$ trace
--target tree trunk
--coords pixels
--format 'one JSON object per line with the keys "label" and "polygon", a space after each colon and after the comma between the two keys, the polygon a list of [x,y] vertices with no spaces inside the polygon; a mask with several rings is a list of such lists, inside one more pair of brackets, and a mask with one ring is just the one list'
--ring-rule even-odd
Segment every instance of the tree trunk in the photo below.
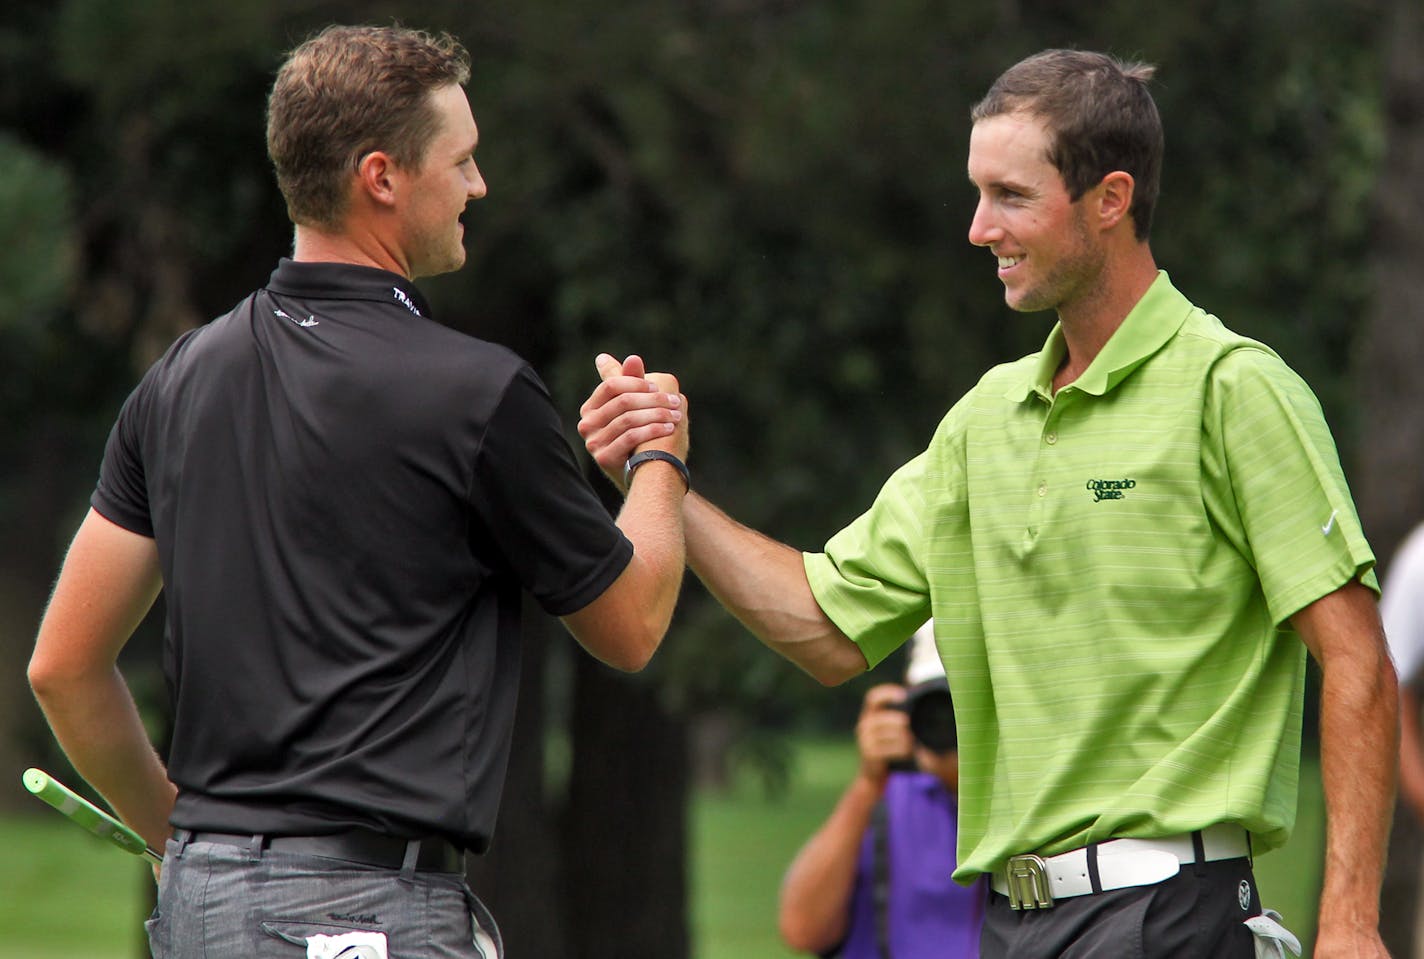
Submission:
{"label": "tree trunk", "polygon": [[1417,267],[1424,262],[1424,60],[1417,54],[1424,42],[1424,7],[1416,0],[1393,0],[1392,18],[1386,20],[1386,152],[1377,187],[1375,245],[1375,307],[1360,342],[1353,379],[1358,384],[1362,425],[1355,494],[1370,542],[1384,565],[1412,526],[1424,519],[1424,376],[1424,271]]}
{"label": "tree trunk", "polygon": [[[1360,342],[1354,379],[1359,391],[1359,415],[1363,425],[1356,477],[1356,497],[1367,533],[1387,579],[1389,558],[1413,525],[1424,520],[1424,356],[1424,234],[1424,62],[1417,53],[1424,45],[1424,6],[1416,0],[1394,0],[1382,46],[1386,53],[1386,152],[1377,187],[1375,246],[1375,307]],[[1415,917],[1419,902],[1419,871],[1424,849],[1420,825],[1404,804],[1398,804],[1381,893],[1381,935],[1392,956],[1414,956]]]}
{"label": "tree trunk", "polygon": [[583,654],[577,658],[571,730],[574,752],[564,819],[564,896],[570,942],[566,955],[575,959],[685,959],[689,952],[686,900],[687,843],[685,813],[687,802],[688,764],[684,722],[669,715],[659,702],[657,684],[621,675]]}
{"label": "tree trunk", "polygon": [[469,858],[469,878],[472,888],[493,913],[503,935],[508,955],[514,959],[568,955],[565,944],[566,925],[557,919],[561,915],[558,878],[561,859],[555,821],[545,792],[545,673],[549,643],[568,639],[556,622],[526,600],[519,699],[509,769],[494,838],[486,855]]}

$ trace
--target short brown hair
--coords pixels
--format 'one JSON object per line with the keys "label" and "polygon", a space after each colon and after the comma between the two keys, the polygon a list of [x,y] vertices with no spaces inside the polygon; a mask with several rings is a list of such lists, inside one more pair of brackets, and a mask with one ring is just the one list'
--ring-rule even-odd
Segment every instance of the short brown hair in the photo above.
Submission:
{"label": "short brown hair", "polygon": [[1071,198],[1075,201],[1111,172],[1121,170],[1134,177],[1135,187],[1131,209],[1136,239],[1147,240],[1159,190],[1164,141],[1159,113],[1146,85],[1156,71],[1150,64],[1121,61],[1101,53],[1056,49],[1033,55],[1005,71],[971,112],[972,121],[1024,111],[1044,123],[1052,139],[1048,158],[1062,176]]}
{"label": "short brown hair", "polygon": [[293,223],[339,227],[347,205],[347,178],[363,156],[375,150],[387,151],[398,165],[418,167],[439,122],[430,97],[432,91],[451,84],[464,85],[470,76],[470,58],[463,45],[447,34],[433,35],[396,26],[329,26],[291,51],[278,73],[267,104],[267,146]]}

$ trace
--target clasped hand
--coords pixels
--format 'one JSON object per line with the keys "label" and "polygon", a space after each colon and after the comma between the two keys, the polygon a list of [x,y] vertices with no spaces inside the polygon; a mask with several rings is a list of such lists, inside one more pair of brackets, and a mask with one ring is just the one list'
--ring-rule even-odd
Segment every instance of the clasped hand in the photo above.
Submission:
{"label": "clasped hand", "polygon": [[686,398],[680,393],[677,378],[669,373],[646,373],[642,357],[632,354],[621,363],[605,352],[598,355],[594,363],[602,380],[581,407],[578,431],[588,451],[602,470],[619,488],[623,488],[622,467],[634,452],[651,449],[663,450],[685,460],[689,449]]}

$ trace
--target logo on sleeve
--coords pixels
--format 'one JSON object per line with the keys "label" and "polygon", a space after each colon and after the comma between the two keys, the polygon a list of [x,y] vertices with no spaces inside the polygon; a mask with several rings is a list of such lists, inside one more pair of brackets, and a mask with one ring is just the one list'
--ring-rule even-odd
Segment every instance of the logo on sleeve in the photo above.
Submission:
{"label": "logo on sleeve", "polygon": [[1093,494],[1094,502],[1100,502],[1106,500],[1121,500],[1125,498],[1125,493],[1135,488],[1137,484],[1135,480],[1129,479],[1089,479],[1086,484],[1086,489]]}
{"label": "logo on sleeve", "polygon": [[1332,510],[1332,513],[1326,523],[1321,526],[1321,531],[1323,535],[1328,536],[1334,528],[1336,518],[1338,514],[1338,510]]}

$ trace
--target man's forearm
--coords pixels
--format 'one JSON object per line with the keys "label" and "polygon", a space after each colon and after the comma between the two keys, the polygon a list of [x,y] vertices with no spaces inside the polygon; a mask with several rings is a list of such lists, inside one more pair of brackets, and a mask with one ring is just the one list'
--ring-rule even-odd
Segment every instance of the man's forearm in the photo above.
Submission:
{"label": "man's forearm", "polygon": [[27,675],[58,741],[79,772],[149,844],[161,849],[168,830],[167,822],[176,794],[148,739],[130,692],[116,666],[120,651],[155,600],[162,586],[156,541],[120,527],[91,509],[81,524],[68,553],[40,627]]}
{"label": "man's forearm", "polygon": [[685,552],[683,528],[680,512],[685,486],[680,476],[667,464],[655,463],[642,467],[638,481],[630,491],[616,522],[636,548],[632,565],[637,579],[637,606],[649,621],[645,627],[646,634],[655,649],[670,626],[684,576]]}
{"label": "man's forearm", "polygon": [[1321,704],[1321,754],[1327,818],[1324,882],[1321,899],[1321,930],[1336,922],[1346,927],[1377,927],[1378,901],[1396,787],[1399,723],[1396,680],[1387,659],[1382,655],[1375,661],[1356,670],[1337,669],[1324,671]]}
{"label": "man's forearm", "polygon": [[717,599],[763,643],[829,686],[863,673],[868,666],[858,647],[825,615],[811,591],[800,552],[741,525],[696,494],[689,494],[683,504],[688,564]]}
{"label": "man's forearm", "polygon": [[59,744],[79,774],[104,797],[121,819],[141,834],[151,847],[161,851],[169,832],[168,820],[177,794],[147,736],[131,694],[116,669],[101,675],[73,677],[35,688],[36,695]]}

